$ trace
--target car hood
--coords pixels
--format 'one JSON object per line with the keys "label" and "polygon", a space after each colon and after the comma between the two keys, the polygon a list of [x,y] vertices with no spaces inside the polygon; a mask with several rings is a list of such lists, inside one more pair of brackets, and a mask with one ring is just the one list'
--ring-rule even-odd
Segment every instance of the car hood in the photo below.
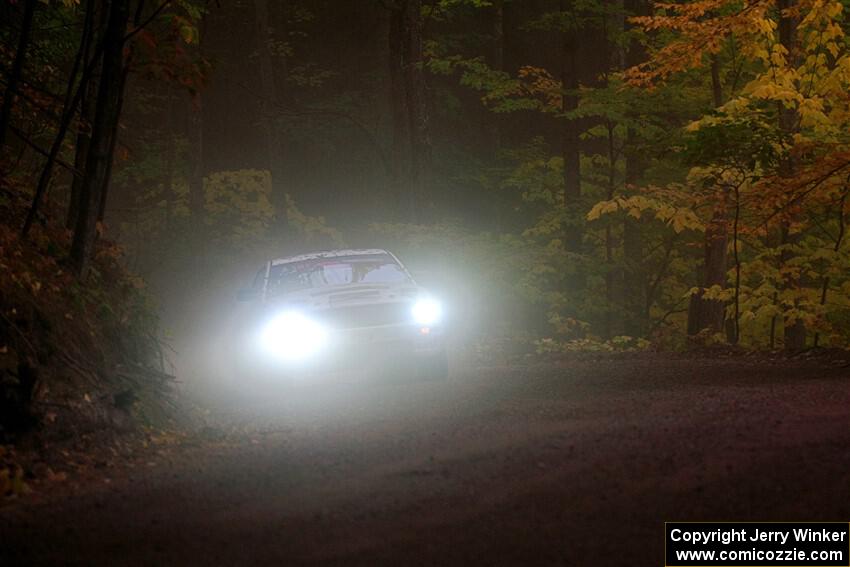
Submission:
{"label": "car hood", "polygon": [[384,303],[411,302],[424,293],[423,288],[411,283],[401,283],[397,284],[356,284],[329,286],[314,288],[287,293],[269,299],[268,303],[277,308],[292,308],[312,310],[319,310],[360,305],[379,304]]}

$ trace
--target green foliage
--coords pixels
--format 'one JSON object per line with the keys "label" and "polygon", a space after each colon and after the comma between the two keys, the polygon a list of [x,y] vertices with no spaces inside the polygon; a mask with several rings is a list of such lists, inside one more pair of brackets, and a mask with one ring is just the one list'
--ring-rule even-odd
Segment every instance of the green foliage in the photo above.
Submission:
{"label": "green foliage", "polygon": [[625,197],[617,197],[609,201],[602,201],[596,204],[587,214],[587,220],[596,220],[607,214],[622,212],[635,219],[641,219],[643,215],[650,214],[654,219],[662,222],[676,233],[680,233],[685,230],[690,230],[703,232],[705,228],[704,224],[695,211],[685,206],[678,207],[665,200],[640,195]]}
{"label": "green foliage", "polygon": [[505,113],[526,110],[541,110],[541,103],[525,93],[522,82],[512,77],[506,72],[492,69],[485,61],[483,57],[478,57],[469,59],[454,55],[439,57],[435,52],[428,60],[428,69],[435,74],[449,75],[458,72],[460,76],[460,84],[483,93],[481,97],[482,103],[493,111],[499,113]]}
{"label": "green foliage", "polygon": [[759,113],[740,119],[719,113],[709,115],[702,119],[698,127],[692,127],[685,138],[682,156],[686,163],[696,166],[707,166],[730,167],[755,171],[770,171],[776,167],[783,152],[783,136],[776,124],[776,118]]}
{"label": "green foliage", "polygon": [[652,346],[651,342],[645,339],[626,336],[616,336],[609,340],[603,341],[596,339],[577,339],[565,341],[561,341],[551,338],[546,338],[535,341],[535,349],[538,354],[558,354],[574,352],[599,352],[603,353],[624,352],[635,352],[647,350]]}
{"label": "green foliage", "polygon": [[211,173],[204,180],[205,212],[205,222],[220,241],[228,242],[238,248],[265,236],[275,217],[275,211],[270,198],[270,175],[268,171],[258,170],[236,170]]}
{"label": "green foliage", "polygon": [[[169,187],[162,183],[152,184],[137,196],[137,203],[144,214],[137,215],[134,224],[126,223],[122,228],[128,243],[141,242],[133,254],[148,256],[161,254],[176,255],[181,244],[192,244],[192,238],[203,234],[221,256],[237,256],[272,249],[279,236],[275,231],[277,226],[287,226],[289,240],[311,248],[325,248],[344,245],[344,239],[340,231],[328,225],[324,217],[304,214],[290,196],[286,196],[286,210],[281,213],[275,209],[271,199],[271,175],[267,170],[245,169],[241,170],[214,172],[205,177],[203,184],[204,207],[199,218],[194,216],[189,207],[189,187],[183,180],[176,180]],[[140,181],[154,180],[144,174],[145,170],[157,171],[160,165],[156,154],[151,154],[152,163],[143,160],[124,170],[122,174]],[[189,241],[175,243],[175,234],[185,233]],[[136,237],[139,233],[146,235],[142,241]],[[279,222],[282,213],[284,223]]]}

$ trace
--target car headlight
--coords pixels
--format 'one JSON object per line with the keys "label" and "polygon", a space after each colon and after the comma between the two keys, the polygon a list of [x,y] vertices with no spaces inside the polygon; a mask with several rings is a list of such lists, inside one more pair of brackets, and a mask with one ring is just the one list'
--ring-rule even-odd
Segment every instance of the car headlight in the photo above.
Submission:
{"label": "car headlight", "polygon": [[442,314],[442,307],[439,301],[429,298],[423,298],[415,302],[412,308],[412,315],[415,322],[421,325],[432,325],[440,321]]}
{"label": "car headlight", "polygon": [[298,312],[291,311],[280,314],[267,323],[261,333],[260,340],[263,350],[270,355],[287,360],[296,360],[311,356],[321,349],[326,344],[328,336],[327,330],[323,326]]}

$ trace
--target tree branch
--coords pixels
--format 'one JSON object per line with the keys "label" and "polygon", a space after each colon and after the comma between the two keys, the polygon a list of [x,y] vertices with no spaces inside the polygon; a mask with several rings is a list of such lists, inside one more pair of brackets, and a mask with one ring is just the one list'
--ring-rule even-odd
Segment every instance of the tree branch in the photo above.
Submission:
{"label": "tree branch", "polygon": [[[44,157],[49,157],[49,153],[36,144],[36,143],[29,139],[27,135],[16,127],[10,124],[10,129],[12,133],[32,149]],[[81,177],[84,175],[73,166],[60,158],[56,158],[55,162],[70,172],[77,177]]]}
{"label": "tree branch", "polygon": [[158,6],[150,16],[143,22],[134,28],[130,33],[125,36],[123,40],[125,43],[141,31],[155,19],[157,18],[162,11],[172,3],[172,0],[165,0],[162,4]]}

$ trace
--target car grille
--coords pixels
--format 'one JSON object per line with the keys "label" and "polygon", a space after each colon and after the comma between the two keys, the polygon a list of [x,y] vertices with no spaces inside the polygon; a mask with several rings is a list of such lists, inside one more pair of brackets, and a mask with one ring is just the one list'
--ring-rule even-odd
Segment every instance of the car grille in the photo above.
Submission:
{"label": "car grille", "polygon": [[367,327],[407,323],[411,321],[410,303],[383,303],[378,304],[331,308],[325,312],[321,318],[327,324],[336,328],[350,328]]}

